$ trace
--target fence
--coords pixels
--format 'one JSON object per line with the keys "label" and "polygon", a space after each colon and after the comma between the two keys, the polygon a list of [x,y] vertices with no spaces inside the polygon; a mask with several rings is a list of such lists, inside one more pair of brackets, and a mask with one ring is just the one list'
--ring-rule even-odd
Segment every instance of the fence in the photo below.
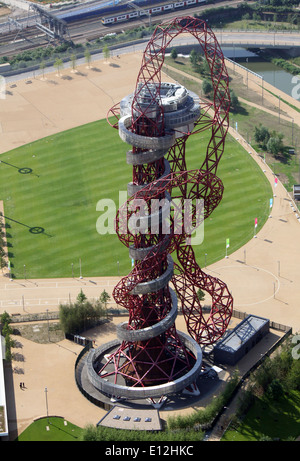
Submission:
{"label": "fence", "polygon": [[21,323],[37,321],[58,320],[59,318],[59,312],[50,312],[50,310],[47,314],[47,312],[28,314],[24,315],[20,314],[11,314],[11,323]]}
{"label": "fence", "polygon": [[82,360],[84,357],[93,346],[93,341],[89,340],[78,356],[75,363],[75,381],[77,386],[79,390],[90,402],[99,407],[104,409],[104,410],[108,411],[112,408],[113,404],[106,403],[98,399],[87,392],[85,390],[81,384],[80,373],[81,369],[81,365],[83,362]]}

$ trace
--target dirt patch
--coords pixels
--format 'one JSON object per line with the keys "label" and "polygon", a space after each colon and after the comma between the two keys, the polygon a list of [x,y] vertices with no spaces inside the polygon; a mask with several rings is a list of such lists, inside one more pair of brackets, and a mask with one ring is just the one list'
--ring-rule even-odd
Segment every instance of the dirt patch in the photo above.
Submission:
{"label": "dirt patch", "polygon": [[59,322],[39,322],[35,323],[18,324],[14,329],[14,333],[34,342],[41,344],[46,344],[59,342],[65,339],[65,335],[60,326]]}

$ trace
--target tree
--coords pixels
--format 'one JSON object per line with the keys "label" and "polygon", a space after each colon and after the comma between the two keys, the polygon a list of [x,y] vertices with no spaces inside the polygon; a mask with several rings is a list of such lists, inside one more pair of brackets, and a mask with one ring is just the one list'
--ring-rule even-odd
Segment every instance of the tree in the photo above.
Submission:
{"label": "tree", "polygon": [[1,211],[0,214],[0,267],[1,269],[5,267],[6,265],[6,261],[5,257],[6,255],[5,249],[4,249],[6,245],[5,238],[5,232],[3,231],[4,227],[3,218]]}
{"label": "tree", "polygon": [[[13,332],[12,328],[10,326],[11,319],[8,313],[4,312],[0,317],[0,321],[2,326],[2,330],[1,332],[2,334],[5,338],[5,349],[6,347],[5,354],[5,360],[10,361],[12,357],[11,348],[12,347],[14,347],[15,342],[12,340],[10,336]],[[1,348],[1,343],[0,346]]]}
{"label": "tree", "polygon": [[298,359],[293,361],[287,377],[287,383],[290,388],[296,390],[300,391],[300,359]]}
{"label": "tree", "polygon": [[267,144],[269,140],[270,136],[269,130],[261,124],[259,126],[255,126],[254,137],[256,142],[265,150],[267,149]]}
{"label": "tree", "polygon": [[76,55],[77,54],[73,53],[70,58],[72,67],[72,71],[75,72],[76,66]]}
{"label": "tree", "polygon": [[57,70],[59,76],[60,74],[60,70],[63,66],[63,62],[61,58],[57,58],[54,63],[54,66]]}
{"label": "tree", "polygon": [[276,378],[272,380],[268,387],[267,392],[268,396],[273,399],[277,399],[283,395],[284,391],[283,385],[282,384],[279,379]]}
{"label": "tree", "polygon": [[176,48],[172,48],[171,54],[171,58],[175,61],[177,59],[178,55]]}
{"label": "tree", "polygon": [[85,55],[85,59],[88,66],[89,68],[90,66],[91,58],[91,54],[89,50],[87,49],[86,48],[84,55]]}
{"label": "tree", "polygon": [[86,299],[87,301],[87,298],[85,294],[84,295],[82,288],[81,290],[77,297],[77,301],[80,303],[83,303]]}
{"label": "tree", "polygon": [[202,88],[204,95],[208,96],[211,93],[212,89],[212,85],[210,81],[205,79],[202,84]]}
{"label": "tree", "polygon": [[101,303],[103,303],[105,307],[106,315],[107,317],[107,303],[110,298],[109,294],[107,293],[105,289],[104,289],[100,296],[100,298],[99,298]]}
{"label": "tree", "polygon": [[42,70],[43,80],[44,78],[44,72],[46,65],[44,59],[40,64],[40,69]]}
{"label": "tree", "polygon": [[79,301],[73,304],[65,305],[60,305],[59,313],[60,325],[62,329],[65,333],[73,334],[77,334],[81,332],[98,324],[100,320],[104,313],[102,305],[99,300],[93,302],[85,301],[81,302]]}
{"label": "tree", "polygon": [[202,67],[201,65],[200,73],[204,74],[211,75],[211,70],[208,62],[207,59],[202,59]]}
{"label": "tree", "polygon": [[189,57],[190,61],[194,70],[197,70],[199,65],[199,63],[201,59],[201,55],[193,49],[191,50]]}
{"label": "tree", "polygon": [[9,314],[5,311],[2,315],[1,313],[0,319],[0,323],[3,325],[6,324],[11,323],[11,318]]}
{"label": "tree", "polygon": [[103,48],[103,54],[106,62],[107,60],[108,62],[108,60],[110,57],[110,51],[107,44],[105,44]]}
{"label": "tree", "polygon": [[271,153],[276,156],[277,155],[281,152],[283,151],[283,143],[282,138],[283,140],[283,134],[274,132],[267,142],[267,151]]}
{"label": "tree", "polygon": [[231,89],[230,94],[230,108],[234,111],[236,111],[239,107],[239,100],[236,94]]}

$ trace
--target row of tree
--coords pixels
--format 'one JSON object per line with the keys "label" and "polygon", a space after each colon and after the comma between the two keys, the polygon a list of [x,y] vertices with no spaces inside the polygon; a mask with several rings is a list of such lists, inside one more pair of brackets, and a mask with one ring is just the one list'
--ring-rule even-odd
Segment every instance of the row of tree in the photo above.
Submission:
{"label": "row of tree", "polygon": [[[1,334],[5,339],[5,360],[10,361],[12,357],[12,354],[11,349],[14,345],[15,343],[11,336],[13,332],[13,331],[10,325],[11,321],[10,315],[6,312],[4,312],[0,317]],[[1,346],[1,341],[0,343],[0,348]]]}
{"label": "row of tree", "polygon": [[[82,45],[78,46],[74,46],[67,42],[63,44],[55,47],[40,48],[33,50],[28,50],[18,54],[10,58],[6,57],[0,57],[0,64],[3,63],[9,62],[13,70],[14,69],[20,69],[39,64],[41,69],[44,69],[49,63],[54,62],[54,66],[59,72],[63,65],[64,61],[70,62],[73,69],[76,67],[77,55],[84,53],[85,59],[89,65],[91,61],[91,53],[89,43],[89,41],[84,48]],[[102,50],[103,55],[106,60],[110,57],[110,51],[107,43],[104,43]]]}
{"label": "row of tree", "polygon": [[0,215],[0,268],[3,269],[6,265],[6,261],[5,256],[6,258],[5,245],[6,247],[5,238],[5,234],[3,216],[1,212]]}
{"label": "row of tree", "polygon": [[[58,74],[60,74],[60,70],[64,67],[64,62],[62,58],[56,58],[53,65],[56,70],[57,70]],[[76,70],[77,62],[77,55],[74,53],[72,53],[69,59],[69,61],[71,64],[72,70],[74,71]],[[84,53],[85,59],[86,62],[89,67],[91,62],[92,57],[91,52],[87,48]],[[110,55],[110,51],[107,45],[105,45],[103,49],[103,54],[106,61],[109,59]],[[44,70],[46,67],[46,62],[43,60],[40,64],[40,68],[43,72],[43,77],[44,75]]]}

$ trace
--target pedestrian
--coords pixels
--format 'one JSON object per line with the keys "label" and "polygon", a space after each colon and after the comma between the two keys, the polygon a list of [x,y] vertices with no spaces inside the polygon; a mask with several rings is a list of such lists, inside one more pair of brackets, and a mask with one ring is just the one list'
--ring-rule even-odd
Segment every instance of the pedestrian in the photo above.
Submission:
{"label": "pedestrian", "polygon": [[22,390],[22,383],[20,383],[20,387]]}

